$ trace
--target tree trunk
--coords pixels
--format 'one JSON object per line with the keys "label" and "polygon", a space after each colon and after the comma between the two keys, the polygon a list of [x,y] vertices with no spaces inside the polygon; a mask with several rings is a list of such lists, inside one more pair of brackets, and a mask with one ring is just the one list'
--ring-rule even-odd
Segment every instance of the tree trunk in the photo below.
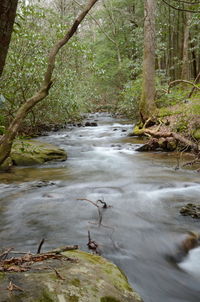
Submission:
{"label": "tree trunk", "polygon": [[15,20],[17,6],[18,0],[1,0],[0,3],[0,77],[1,77],[4,67],[7,54],[9,48],[9,44],[10,42],[13,29],[14,20]]}
{"label": "tree trunk", "polygon": [[183,54],[182,65],[181,79],[185,80],[189,80],[189,38],[190,20],[190,14],[188,11],[186,14],[186,18],[184,32],[183,50]]}
{"label": "tree trunk", "polygon": [[149,118],[153,114],[155,107],[155,50],[155,15],[156,5],[155,0],[145,0],[144,13],[144,47],[143,70],[143,81],[142,94],[140,102],[140,114],[142,121],[144,121]]}
{"label": "tree trunk", "polygon": [[3,136],[0,141],[0,166],[10,154],[13,141],[18,132],[19,129],[24,119],[33,107],[47,96],[50,88],[52,84],[52,79],[51,81],[52,76],[55,66],[55,62],[56,56],[61,48],[66,44],[75,33],[79,25],[94,5],[98,0],[90,0],[85,8],[75,20],[71,28],[67,32],[65,36],[60,40],[55,43],[49,54],[48,59],[48,63],[43,82],[40,88],[36,94],[27,100],[18,110],[15,117],[11,123],[5,134]]}

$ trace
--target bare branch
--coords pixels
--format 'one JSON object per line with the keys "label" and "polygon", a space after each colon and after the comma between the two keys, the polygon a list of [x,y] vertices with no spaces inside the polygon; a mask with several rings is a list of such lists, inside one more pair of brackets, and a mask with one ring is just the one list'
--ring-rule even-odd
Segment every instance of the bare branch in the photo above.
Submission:
{"label": "bare branch", "polygon": [[198,10],[192,10],[183,8],[179,8],[169,3],[165,0],[162,0],[165,4],[174,9],[179,11],[183,11],[193,13],[200,13],[200,11]]}
{"label": "bare branch", "polygon": [[185,80],[176,80],[174,81],[169,83],[168,91],[168,95],[170,93],[170,89],[171,87],[176,85],[180,83],[185,83],[191,85],[196,89],[200,90],[200,87],[199,87],[192,82]]}

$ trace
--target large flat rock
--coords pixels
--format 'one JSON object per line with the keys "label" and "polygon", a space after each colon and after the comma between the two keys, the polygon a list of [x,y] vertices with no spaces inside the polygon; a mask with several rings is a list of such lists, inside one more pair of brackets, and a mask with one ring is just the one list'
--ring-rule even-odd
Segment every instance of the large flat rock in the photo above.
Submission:
{"label": "large flat rock", "polygon": [[10,156],[11,160],[12,160],[14,165],[20,166],[29,165],[42,164],[45,162],[55,160],[66,160],[67,156],[66,152],[58,147],[51,144],[46,143],[35,140],[15,140],[13,144]]}
{"label": "large flat rock", "polygon": [[[101,257],[77,250],[63,253],[64,257],[65,256],[63,260],[47,260],[39,263],[33,264],[31,270],[26,272],[10,273],[6,272],[0,273],[1,292],[0,297],[0,302],[10,301],[15,302],[100,302],[142,302],[142,300],[136,292],[132,290],[124,274],[120,271],[118,267],[110,262]],[[8,286],[10,281],[17,286],[23,289],[23,291],[17,290],[13,290],[12,293],[6,289]],[[65,261],[65,257],[73,258],[76,261]]]}

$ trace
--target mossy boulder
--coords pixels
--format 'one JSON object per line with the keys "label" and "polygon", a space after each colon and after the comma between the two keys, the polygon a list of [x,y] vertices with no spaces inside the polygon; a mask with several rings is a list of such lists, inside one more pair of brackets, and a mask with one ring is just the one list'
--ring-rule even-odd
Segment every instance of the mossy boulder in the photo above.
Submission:
{"label": "mossy boulder", "polygon": [[[75,259],[75,261],[59,260],[46,260],[48,261],[33,264],[31,270],[27,272],[9,273],[0,273],[1,289],[0,302],[10,301],[15,302],[101,302],[142,302],[142,300],[137,293],[132,290],[128,283],[127,279],[121,271],[113,264],[101,257],[76,250],[63,253],[64,256]],[[13,290],[11,294],[7,289],[10,282],[11,282],[24,291]]]}
{"label": "mossy boulder", "polygon": [[3,163],[0,167],[0,171],[6,171],[10,169],[11,166],[12,168],[13,162],[12,160],[11,157],[8,157]]}
{"label": "mossy boulder", "polygon": [[12,160],[14,165],[29,165],[42,164],[45,162],[55,160],[65,160],[67,159],[67,155],[65,151],[51,144],[46,143],[35,140],[15,140],[13,144],[10,156]]}

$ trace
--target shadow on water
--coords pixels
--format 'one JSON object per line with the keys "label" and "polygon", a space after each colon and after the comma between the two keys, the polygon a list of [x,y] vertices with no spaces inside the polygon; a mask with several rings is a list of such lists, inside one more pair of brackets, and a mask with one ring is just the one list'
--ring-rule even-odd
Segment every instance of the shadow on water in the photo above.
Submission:
{"label": "shadow on water", "polygon": [[[46,238],[46,249],[52,248],[66,244],[78,244],[82,249],[87,250],[87,230],[90,229],[92,236],[99,244],[102,255],[110,259],[124,270],[130,281],[142,296],[145,302],[199,302],[200,292],[200,267],[198,257],[200,252],[195,250],[179,266],[170,260],[169,256],[174,254],[188,230],[199,231],[199,225],[197,221],[179,215],[179,208],[188,202],[199,202],[200,190],[199,175],[191,171],[181,170],[175,171],[176,159],[172,153],[167,154],[155,153],[138,153],[134,150],[141,141],[126,137],[132,126],[125,121],[117,120],[106,114],[97,114],[89,117],[97,121],[99,127],[92,127],[70,128],[39,139],[56,144],[68,151],[68,161],[59,163],[49,163],[40,167],[18,168],[13,169],[11,173],[0,173],[0,234],[1,246],[36,251],[38,243],[42,238]],[[98,199],[104,200],[113,207],[106,209],[103,213],[102,227],[98,227],[98,213],[96,208],[84,200],[77,200],[85,198],[94,201]]]}

